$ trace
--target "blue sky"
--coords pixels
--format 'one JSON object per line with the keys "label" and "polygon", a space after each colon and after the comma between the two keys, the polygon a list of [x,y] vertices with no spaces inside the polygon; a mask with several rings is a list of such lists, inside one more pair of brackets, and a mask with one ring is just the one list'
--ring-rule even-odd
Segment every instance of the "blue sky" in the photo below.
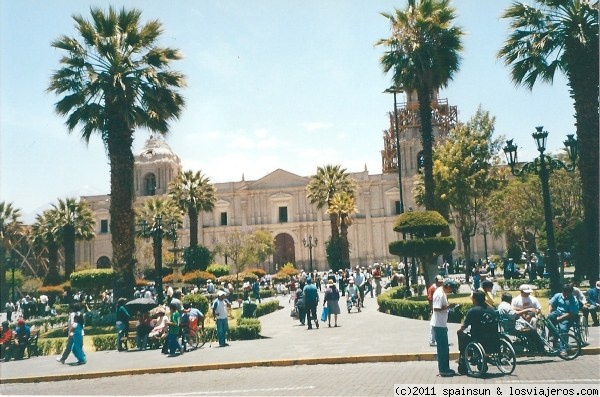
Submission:
{"label": "blue sky", "polygon": [[[392,96],[381,92],[392,84],[389,76],[384,74],[378,61],[385,48],[373,46],[378,39],[390,36],[388,21],[379,13],[405,7],[406,1],[323,0],[298,2],[289,0],[209,1],[101,1],[65,0],[43,1],[0,1],[0,201],[7,201],[22,209],[26,222],[60,198],[109,193],[109,167],[104,147],[97,136],[86,146],[76,131],[69,135],[62,119],[53,111],[57,97],[46,92],[52,70],[58,69],[61,52],[49,46],[60,34],[74,35],[73,13],[89,17],[89,6],[124,6],[142,9],[142,20],[159,19],[165,28],[159,44],[179,48],[186,58],[172,66],[186,75],[188,85],[182,92],[188,102],[180,120],[173,122],[167,142],[181,158],[184,169],[200,170],[216,182],[258,179],[279,167],[305,177],[314,173],[318,165],[340,164],[352,172],[362,171],[366,166],[371,173],[381,173],[382,131],[388,127],[386,113],[393,108]],[[548,148],[558,152],[567,133],[575,133],[573,108],[564,77],[558,74],[553,85],[540,84],[532,91],[512,85],[508,69],[495,56],[508,34],[508,22],[498,18],[509,1],[487,0],[453,0],[458,16],[456,23],[466,31],[461,69],[440,96],[459,108],[459,121],[467,121],[480,106],[496,117],[496,133],[514,139],[520,149],[519,159],[532,159],[536,152],[531,134],[539,124],[550,132]],[[135,134],[134,152],[138,153],[149,134],[144,130]]]}

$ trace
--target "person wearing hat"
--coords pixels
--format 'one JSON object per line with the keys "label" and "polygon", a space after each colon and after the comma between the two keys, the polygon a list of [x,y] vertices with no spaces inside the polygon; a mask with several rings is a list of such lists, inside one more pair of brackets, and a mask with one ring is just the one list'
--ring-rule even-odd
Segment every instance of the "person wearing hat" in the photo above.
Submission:
{"label": "person wearing hat", "polygon": [[231,304],[226,298],[226,293],[220,289],[217,293],[217,298],[213,302],[212,307],[213,315],[217,328],[217,333],[219,341],[219,347],[225,347],[230,345],[226,342],[226,338],[228,330],[228,310],[231,306]]}
{"label": "person wearing hat", "polygon": [[360,313],[361,307],[360,292],[358,288],[355,284],[354,278],[350,278],[348,281],[348,285],[346,288],[346,294],[347,308],[349,313],[353,304],[356,304]]}
{"label": "person wearing hat", "polygon": [[22,317],[18,319],[17,324],[15,331],[15,341],[14,339],[15,347],[15,359],[18,360],[23,359],[24,355],[25,348],[27,347],[29,339],[31,335],[29,326]]}
{"label": "person wearing hat", "polygon": [[328,317],[327,315],[328,322],[328,326],[331,327],[331,316],[334,315],[334,326],[338,327],[337,319],[339,314],[341,314],[339,303],[340,294],[338,290],[334,281],[329,279],[327,284],[327,288],[325,292],[323,306],[328,308]]}
{"label": "person wearing hat", "polygon": [[207,282],[207,293],[212,294],[215,292],[215,286],[212,281],[212,280],[209,279]]}
{"label": "person wearing hat", "polygon": [[521,311],[525,309],[529,309],[529,311],[524,313],[521,317],[530,324],[532,328],[535,328],[535,322],[537,314],[541,312],[541,305],[537,299],[531,295],[533,291],[529,284],[523,284],[519,287],[520,295],[513,298],[511,304],[513,308],[517,311]]}
{"label": "person wearing hat", "polygon": [[[442,275],[436,275],[434,282],[427,290],[427,297],[430,311],[433,315],[433,296],[437,288],[442,287],[444,279]],[[430,338],[429,343],[431,347],[435,347],[436,345],[433,328],[433,326],[431,326]]]}
{"label": "person wearing hat", "polygon": [[448,315],[448,310],[451,306],[448,301],[447,295],[453,291],[453,282],[449,278],[443,281],[442,286],[438,287],[433,294],[432,307],[433,309],[430,324],[433,329],[437,351],[437,356],[439,376],[444,377],[450,377],[455,375],[455,371],[449,368],[449,354],[448,331],[447,325]]}
{"label": "person wearing hat", "polygon": [[[157,317],[150,323],[154,325],[148,336],[148,345],[156,347],[160,346],[163,338],[167,329],[167,325],[168,319],[166,316],[166,309],[161,306],[155,309],[153,317]],[[165,354],[167,351],[167,347],[165,344],[163,351]]]}
{"label": "person wearing hat", "polygon": [[4,361],[10,361],[10,352],[13,333],[9,325],[9,321],[2,321],[2,328],[0,336],[0,358]]}

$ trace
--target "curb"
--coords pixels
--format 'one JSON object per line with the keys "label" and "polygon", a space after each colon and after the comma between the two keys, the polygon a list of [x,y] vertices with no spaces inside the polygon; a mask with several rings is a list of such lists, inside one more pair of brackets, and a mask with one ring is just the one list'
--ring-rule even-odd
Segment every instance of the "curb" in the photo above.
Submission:
{"label": "curb", "polygon": [[[376,355],[347,356],[272,360],[191,365],[133,369],[127,369],[111,371],[39,376],[33,377],[21,377],[0,379],[0,384],[34,383],[91,379],[95,379],[107,377],[139,375],[146,374],[161,374],[183,372],[207,371],[223,369],[231,369],[255,367],[280,367],[302,365],[345,364],[389,362],[430,361],[436,360],[436,353],[410,353],[406,354]],[[587,347],[582,349],[581,355],[600,355],[600,347]],[[450,352],[450,360],[458,360],[458,352]]]}

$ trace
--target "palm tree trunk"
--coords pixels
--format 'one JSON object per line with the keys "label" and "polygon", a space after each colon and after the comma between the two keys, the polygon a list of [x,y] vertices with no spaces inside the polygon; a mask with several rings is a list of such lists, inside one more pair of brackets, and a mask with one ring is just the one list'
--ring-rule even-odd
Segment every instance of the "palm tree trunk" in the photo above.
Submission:
{"label": "palm tree trunk", "polygon": [[[576,54],[575,62],[570,62],[569,82],[572,89],[571,96],[575,101],[577,135],[579,142],[579,167],[582,184],[582,199],[584,210],[585,249],[583,250],[585,257],[581,259],[577,266],[585,267],[581,273],[586,275],[591,282],[599,279],[599,270],[600,266],[599,257],[600,248],[599,243],[599,173],[600,164],[598,155],[599,137],[598,97],[599,93],[598,80],[598,55],[596,42],[596,54]],[[595,59],[595,62],[580,62],[579,59]],[[578,58],[582,55],[587,58]]]}
{"label": "palm tree trunk", "polygon": [[125,127],[125,121],[116,126],[106,127],[112,134],[106,134],[106,139],[110,162],[111,188],[110,215],[111,241],[113,252],[113,266],[116,274],[114,290],[115,300],[121,297],[132,298],[135,284],[134,274],[135,226],[133,203],[134,198],[133,183],[134,156],[132,152],[133,132]]}
{"label": "palm tree trunk", "polygon": [[339,237],[338,218],[338,214],[332,213],[330,214],[331,234],[331,238],[332,240],[340,238]]}
{"label": "palm tree trunk", "polygon": [[68,279],[71,273],[75,272],[75,231],[73,226],[69,225],[64,228],[63,235],[63,241],[65,266],[65,277]]}
{"label": "palm tree trunk", "polygon": [[162,233],[155,233],[153,240],[153,253],[155,265],[155,287],[157,296],[157,300],[159,304],[163,304],[164,298],[162,279],[163,278],[162,269]]}
{"label": "palm tree trunk", "polygon": [[199,216],[198,212],[194,207],[190,206],[188,210],[188,214],[190,222],[190,247],[198,247],[198,234],[199,220]]}
{"label": "palm tree trunk", "polygon": [[423,202],[426,210],[435,210],[434,180],[433,175],[433,136],[430,94],[431,96],[431,87],[425,86],[418,89],[419,114],[421,130],[421,140],[423,151],[423,162],[424,184],[425,192]]}
{"label": "palm tree trunk", "polygon": [[[43,283],[45,285],[56,285],[60,283],[59,263],[58,256],[58,252],[59,246],[54,242],[50,240],[47,244],[48,256],[48,273],[47,273]],[[65,262],[66,265],[66,259]]]}
{"label": "palm tree trunk", "polygon": [[350,265],[349,250],[348,231],[348,227],[344,219],[341,219],[340,226],[340,234],[342,242],[342,248],[341,257],[344,268],[348,268]]}

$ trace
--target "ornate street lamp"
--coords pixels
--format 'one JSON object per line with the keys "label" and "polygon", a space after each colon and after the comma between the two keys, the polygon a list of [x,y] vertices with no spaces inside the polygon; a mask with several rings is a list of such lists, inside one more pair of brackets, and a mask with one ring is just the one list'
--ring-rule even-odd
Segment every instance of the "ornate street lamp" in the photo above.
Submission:
{"label": "ornate street lamp", "polygon": [[10,301],[14,303],[15,299],[15,271],[17,260],[15,260],[12,256],[12,251],[7,251],[5,258],[5,263],[7,268],[11,269],[12,276],[11,287],[11,292]]}
{"label": "ornate street lamp", "polygon": [[302,241],[304,246],[308,248],[309,250],[309,260],[310,272],[312,276],[313,270],[313,264],[312,249],[317,246],[318,241],[317,238],[314,238],[310,235],[309,234],[308,239],[308,241],[305,237]]}
{"label": "ornate street lamp", "polygon": [[175,287],[181,278],[181,267],[184,263],[178,261],[179,255],[184,249],[177,246],[178,236],[177,232],[179,224],[176,220],[172,219],[169,223],[169,233],[173,242],[173,248],[168,250],[173,253],[173,261],[171,265],[173,272],[173,283]]}
{"label": "ornate street lamp", "polygon": [[548,260],[547,267],[550,278],[550,285],[552,293],[560,292],[561,284],[555,241],[553,222],[553,218],[549,185],[549,174],[555,170],[564,169],[569,172],[574,170],[578,154],[578,144],[573,134],[569,134],[564,142],[571,165],[567,165],[561,161],[553,158],[545,154],[548,132],[541,127],[536,127],[536,131],[532,135],[536,143],[537,149],[540,155],[531,162],[523,164],[520,170],[516,168],[518,162],[517,157],[517,146],[513,144],[513,140],[507,140],[506,145],[503,149],[510,167],[513,175],[518,176],[522,175],[526,173],[539,175],[542,187],[546,235],[548,248],[547,253]]}
{"label": "ornate street lamp", "polygon": [[164,293],[162,285],[162,245],[163,231],[162,216],[157,214],[154,218],[154,223],[150,226],[146,220],[142,220],[139,225],[141,229],[141,235],[146,238],[151,237],[153,244],[153,249],[155,264],[155,287],[159,304],[162,304],[164,300]]}
{"label": "ornate street lamp", "polygon": [[403,190],[401,168],[401,153],[399,136],[398,123],[397,100],[397,93],[404,92],[399,87],[393,86],[386,89],[383,93],[392,93],[394,101],[394,122],[395,130],[397,162],[398,171],[399,187],[399,212],[401,215],[404,211],[403,200]]}

